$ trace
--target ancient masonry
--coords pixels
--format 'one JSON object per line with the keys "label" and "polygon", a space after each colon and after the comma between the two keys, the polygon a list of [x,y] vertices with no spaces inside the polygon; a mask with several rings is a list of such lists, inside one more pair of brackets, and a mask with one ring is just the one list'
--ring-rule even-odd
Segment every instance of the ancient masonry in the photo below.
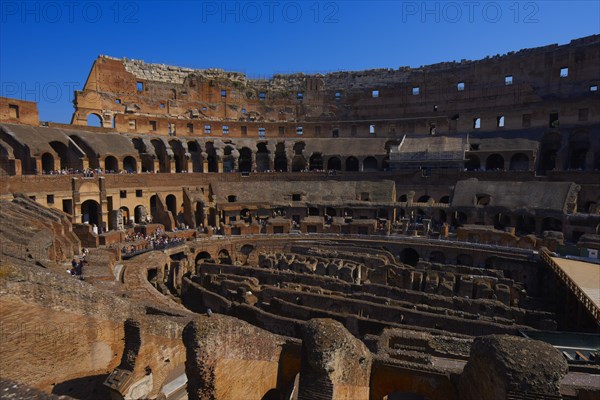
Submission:
{"label": "ancient masonry", "polygon": [[[267,80],[251,80],[243,74],[216,69],[198,70],[99,55],[82,90],[76,92],[71,125],[39,121],[36,103],[0,97],[0,391],[2,398],[293,400],[597,399],[600,395],[600,97],[600,34],[564,44],[517,51],[476,61],[447,62],[429,66],[309,75],[276,75]],[[72,262],[83,260],[83,276],[71,275]]]}

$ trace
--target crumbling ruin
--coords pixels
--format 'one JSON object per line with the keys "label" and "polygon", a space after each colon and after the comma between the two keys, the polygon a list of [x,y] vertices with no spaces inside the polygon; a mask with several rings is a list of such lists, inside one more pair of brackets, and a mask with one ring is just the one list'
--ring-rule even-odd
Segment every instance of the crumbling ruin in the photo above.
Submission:
{"label": "crumbling ruin", "polygon": [[[76,93],[72,124],[40,122],[34,102],[0,98],[0,313],[2,325],[0,352],[1,389],[15,398],[46,395],[51,398],[291,400],[336,399],[592,399],[600,395],[600,313],[598,255],[600,248],[600,104],[597,100],[600,35],[481,60],[408,68],[309,75],[277,75],[267,80],[252,80],[240,73],[191,69],[102,56],[95,60],[84,88]],[[83,280],[66,272],[83,257]],[[101,127],[86,126],[91,115],[100,119]]]}

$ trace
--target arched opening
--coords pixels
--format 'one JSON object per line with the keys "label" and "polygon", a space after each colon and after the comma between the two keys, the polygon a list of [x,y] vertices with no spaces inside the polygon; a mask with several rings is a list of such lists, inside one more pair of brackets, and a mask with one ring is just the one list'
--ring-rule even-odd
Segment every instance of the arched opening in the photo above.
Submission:
{"label": "arched opening", "polygon": [[305,158],[301,155],[295,155],[293,159],[292,160],[292,172],[300,172],[306,169],[306,162]]}
{"label": "arched opening", "polygon": [[424,195],[420,197],[419,196],[418,202],[421,203],[427,203],[431,198],[432,197],[428,195]]}
{"label": "arched opening", "polygon": [[226,172],[231,172],[235,170],[234,159],[233,154],[232,156],[233,149],[231,146],[227,146],[224,148],[223,159],[223,171]]}
{"label": "arched opening", "polygon": [[175,153],[173,157],[174,157],[175,165],[175,172],[177,173],[181,173],[183,170],[183,161],[181,157],[178,153]]}
{"label": "arched opening", "polygon": [[258,172],[264,172],[270,170],[270,153],[267,147],[266,143],[258,143],[257,147],[256,160],[256,167]]}
{"label": "arched opening", "polygon": [[167,208],[172,214],[174,221],[177,221],[177,203],[176,196],[172,194],[171,194],[166,197],[166,204]]}
{"label": "arched opening", "polygon": [[105,171],[108,172],[118,172],[119,170],[118,164],[118,160],[113,156],[107,156],[105,159]]}
{"label": "arched opening", "polygon": [[102,127],[103,125],[101,116],[97,114],[93,113],[87,116],[87,126],[98,127]]}
{"label": "arched opening", "polygon": [[509,169],[512,171],[528,171],[529,169],[529,159],[526,154],[521,153],[517,153],[512,156],[510,160],[510,164]]}
{"label": "arched opening", "polygon": [[457,264],[472,267],[473,265],[473,258],[471,255],[467,254],[459,254],[457,257]]}
{"label": "arched opening", "polygon": [[466,155],[465,168],[468,171],[476,171],[480,170],[481,166],[481,163],[479,157],[475,155],[472,154]]}
{"label": "arched opening", "polygon": [[363,162],[363,171],[366,172],[371,172],[378,171],[378,163],[375,157],[370,156],[366,158],[365,158]]}
{"label": "arched opening", "polygon": [[542,220],[542,231],[553,231],[562,232],[562,221],[556,218],[548,217]]}
{"label": "arched opening", "polygon": [[274,161],[274,167],[275,171],[282,172],[287,172],[288,170],[287,156],[286,155],[285,147],[284,143],[278,143],[276,147],[276,149]]}
{"label": "arched opening", "polygon": [[311,216],[319,216],[320,214],[320,212],[318,208],[314,207],[309,207],[308,210],[308,215]]}
{"label": "arched opening", "polygon": [[510,218],[511,217],[506,214],[502,213],[499,213],[494,216],[494,228],[499,230],[503,230],[508,226],[510,225]]}
{"label": "arched opening", "polygon": [[447,194],[446,196],[442,196],[439,201],[439,203],[444,204],[449,204],[450,202],[450,198]]}
{"label": "arched opening", "polygon": [[203,167],[202,156],[200,147],[196,141],[189,141],[187,144],[190,155],[191,156],[193,172],[203,172]]}
{"label": "arched opening", "polygon": [[355,172],[359,171],[359,162],[357,158],[353,156],[349,156],[348,158],[347,156],[345,163],[346,167],[346,171],[350,171]]}
{"label": "arched opening", "polygon": [[48,153],[44,153],[42,156],[42,170],[44,173],[48,173],[55,170],[54,161],[54,157],[52,154]]}
{"label": "arched opening", "polygon": [[218,260],[220,264],[232,264],[232,261],[229,253],[226,249],[222,249],[218,254]]}
{"label": "arched opening", "polygon": [[525,215],[519,215],[517,218],[516,225],[515,229],[517,234],[522,235],[526,235],[530,234],[535,233],[535,218],[531,216]]}
{"label": "arched opening", "polygon": [[153,220],[156,219],[157,205],[157,195],[152,195],[150,198],[150,212]]}
{"label": "arched opening", "polygon": [[558,150],[560,149],[561,145],[561,139],[560,134],[556,133],[547,133],[542,139],[540,147],[540,153],[541,155],[539,163],[539,172],[543,174],[548,171],[551,171],[558,167],[556,164]]}
{"label": "arched opening", "polygon": [[407,194],[403,194],[398,197],[398,202],[407,202]]}
{"label": "arched opening", "polygon": [[77,148],[72,145],[72,143],[66,144],[60,141],[51,141],[49,144],[58,156],[60,161],[60,169],[72,169],[79,170],[83,169],[83,153]]}
{"label": "arched opening", "polygon": [[100,212],[100,207],[97,201],[91,200],[87,200],[82,203],[81,208],[81,223],[85,223],[94,224],[98,226],[101,219]]}
{"label": "arched opening", "polygon": [[212,258],[211,254],[209,252],[205,251],[202,251],[196,255],[195,260],[195,264],[197,265],[202,262],[206,260],[211,260]]}
{"label": "arched opening", "polygon": [[504,170],[504,158],[499,154],[495,153],[488,156],[486,160],[486,171]]}
{"label": "arched opening", "polygon": [[332,217],[336,217],[337,215],[336,211],[335,209],[331,207],[327,207],[325,212],[327,216]]}
{"label": "arched opening", "polygon": [[165,144],[162,140],[158,139],[152,139],[151,142],[154,148],[157,157],[159,161],[159,171],[163,173],[170,173],[170,159]]}
{"label": "arched opening", "polygon": [[430,262],[441,263],[445,263],[446,257],[444,253],[440,251],[433,251],[430,253],[429,260]]}
{"label": "arched opening", "polygon": [[415,249],[411,248],[405,248],[400,252],[399,256],[399,260],[404,264],[406,264],[415,267],[419,261],[420,257],[418,252]]}
{"label": "arched opening", "polygon": [[145,223],[146,221],[147,211],[144,205],[139,205],[135,207],[134,212],[134,222],[137,224]]}
{"label": "arched opening", "polygon": [[131,173],[133,173],[137,171],[137,163],[134,157],[130,156],[128,156],[124,158],[123,163],[123,168],[126,172]]}
{"label": "arched opening", "polygon": [[318,170],[323,170],[323,161],[321,153],[315,153],[310,157],[309,164],[309,168],[311,171]]}
{"label": "arched opening", "polygon": [[330,157],[327,163],[327,170],[330,170],[341,171],[341,162],[340,158],[336,157]]}
{"label": "arched opening", "polygon": [[123,206],[118,209],[122,211],[122,222],[123,226],[127,226],[129,224],[130,218],[129,208],[125,206]]}
{"label": "arched opening", "polygon": [[240,150],[240,154],[238,163],[240,172],[251,172],[252,168],[252,153],[251,149],[245,147]]}

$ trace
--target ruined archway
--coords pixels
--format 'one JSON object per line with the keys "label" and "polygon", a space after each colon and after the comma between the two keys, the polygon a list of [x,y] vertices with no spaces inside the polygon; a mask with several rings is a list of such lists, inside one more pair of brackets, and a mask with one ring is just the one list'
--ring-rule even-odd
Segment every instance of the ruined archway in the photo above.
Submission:
{"label": "ruined archway", "polygon": [[230,255],[228,251],[225,249],[223,249],[219,251],[218,256],[218,262],[221,264],[232,264],[232,260]]}
{"label": "ruined archway", "polygon": [[54,157],[52,154],[48,153],[44,153],[42,156],[42,170],[44,173],[48,173],[54,171],[55,169],[54,161]]}
{"label": "ruined archway", "polygon": [[96,127],[101,127],[103,126],[103,122],[102,118],[99,114],[93,113],[92,113],[88,115],[86,120],[87,126]]}
{"label": "ruined archway", "polygon": [[275,171],[282,172],[288,172],[288,165],[286,153],[285,148],[285,143],[278,143],[276,147],[274,162],[274,167]]}
{"label": "ruined archway", "polygon": [[257,147],[256,158],[256,168],[258,172],[264,172],[270,170],[270,153],[267,147],[267,143],[261,142],[263,143],[258,143]]}
{"label": "ruined archway", "polygon": [[341,171],[342,167],[340,158],[338,157],[330,157],[327,163],[327,170]]}
{"label": "ruined archway", "polygon": [[172,214],[174,221],[177,221],[177,203],[176,196],[172,194],[169,194],[166,198],[166,204],[167,208]]}
{"label": "ruined archway", "polygon": [[346,158],[345,164],[346,168],[346,171],[357,172],[359,171],[359,162],[357,158],[353,156],[350,156]]}
{"label": "ruined archway", "polygon": [[376,158],[371,156],[364,158],[363,165],[363,171],[366,172],[373,172],[378,171],[378,163]]}
{"label": "ruined archway", "polygon": [[101,219],[99,203],[93,200],[87,200],[82,203],[81,208],[81,223],[94,224],[98,226]]}
{"label": "ruined archway", "polygon": [[486,171],[504,170],[504,158],[499,154],[495,153],[488,156],[486,160]]}
{"label": "ruined archway", "polygon": [[113,156],[107,156],[105,159],[105,171],[108,172],[118,172],[119,170],[118,164],[118,160]]}
{"label": "ruined archway", "polygon": [[124,158],[123,163],[123,168],[126,172],[131,173],[133,173],[137,171],[137,163],[134,157],[130,156],[128,156]]}
{"label": "ruined archway", "polygon": [[511,157],[510,162],[509,169],[512,171],[528,171],[529,169],[529,158],[523,153],[516,153]]}
{"label": "ruined archway", "polygon": [[319,170],[323,170],[323,159],[321,153],[315,153],[310,157],[309,164],[309,169],[312,171]]}
{"label": "ruined archway", "polygon": [[251,172],[252,168],[252,150],[247,147],[243,147],[240,151],[239,162],[238,160],[239,170],[241,172]]}
{"label": "ruined archway", "polygon": [[137,205],[134,210],[134,221],[136,224],[140,224],[146,222],[147,211],[145,206],[141,205]]}
{"label": "ruined archway", "polygon": [[419,261],[420,257],[418,252],[415,249],[411,248],[404,248],[400,253],[398,259],[404,264],[406,264],[415,267]]}

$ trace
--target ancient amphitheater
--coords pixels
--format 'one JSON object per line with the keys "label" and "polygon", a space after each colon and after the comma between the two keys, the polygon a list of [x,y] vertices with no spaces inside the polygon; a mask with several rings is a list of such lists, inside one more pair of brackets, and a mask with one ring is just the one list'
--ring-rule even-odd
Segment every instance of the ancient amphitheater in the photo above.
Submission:
{"label": "ancient amphitheater", "polygon": [[[71,125],[40,121],[36,103],[0,97],[0,317],[0,391],[2,398],[308,400],[596,399],[600,397],[600,81],[600,34],[557,45],[517,51],[474,61],[450,62],[420,67],[317,74],[274,75],[270,80],[255,80],[234,72],[192,69],[100,56],[94,61],[83,90],[76,92]],[[72,265],[84,259],[82,276]],[[87,126],[95,118],[102,127]]]}

